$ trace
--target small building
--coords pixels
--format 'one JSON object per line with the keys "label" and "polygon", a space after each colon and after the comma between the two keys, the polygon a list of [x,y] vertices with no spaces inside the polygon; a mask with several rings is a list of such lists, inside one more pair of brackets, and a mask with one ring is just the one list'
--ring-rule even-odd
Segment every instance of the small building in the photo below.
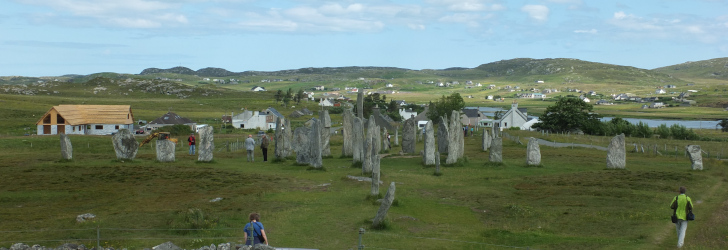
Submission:
{"label": "small building", "polygon": [[384,86],[389,88],[394,87],[394,85],[390,83],[388,83]]}
{"label": "small building", "polygon": [[311,89],[315,90],[319,90],[321,91],[325,90],[325,86],[318,85],[320,86],[315,86]]}
{"label": "small building", "polygon": [[656,94],[665,94],[666,92],[664,89],[660,88],[656,90],[655,93]]}
{"label": "small building", "polygon": [[134,129],[133,114],[130,105],[61,105],[54,106],[42,116],[40,120],[36,123],[38,135],[74,134],[81,135],[106,135],[116,133],[120,129],[127,129],[131,131]]}
{"label": "small building", "polygon": [[507,129],[511,127],[520,127],[524,125],[528,120],[527,115],[522,112],[518,107],[518,102],[514,101],[510,110],[509,110],[498,120],[494,121],[495,129],[502,131],[503,129]]}
{"label": "small building", "polygon": [[279,116],[282,122],[286,118],[275,109],[270,107],[265,110],[257,111],[245,110],[241,113],[232,117],[232,124],[234,128],[248,129],[252,128],[263,129],[276,129],[276,120]]}
{"label": "small building", "polygon": [[590,99],[588,98],[584,95],[580,95],[579,98],[581,100],[585,102],[586,103],[590,103]]}
{"label": "small building", "polygon": [[418,114],[417,112],[412,110],[413,109],[408,109],[400,108],[399,111],[399,115],[405,120],[410,118],[413,117],[417,116]]}
{"label": "small building", "polygon": [[186,125],[190,127],[190,129],[194,131],[196,128],[196,123],[190,119],[182,117],[173,112],[168,112],[160,117],[154,120],[146,125],[146,130],[154,130],[165,126],[182,125]]}
{"label": "small building", "polygon": [[479,125],[480,121],[487,118],[483,113],[478,110],[480,109],[462,109],[461,122],[464,125],[474,126],[475,125]]}
{"label": "small building", "polygon": [[322,107],[330,107],[334,106],[334,103],[330,100],[326,98],[321,98],[318,105]]}
{"label": "small building", "polygon": [[653,103],[648,107],[651,108],[663,108],[665,107],[664,104],[665,103],[659,102],[655,102]]}
{"label": "small building", "polygon": [[261,91],[265,91],[267,90],[263,87],[259,86],[255,86],[251,88],[251,91],[257,92]]}

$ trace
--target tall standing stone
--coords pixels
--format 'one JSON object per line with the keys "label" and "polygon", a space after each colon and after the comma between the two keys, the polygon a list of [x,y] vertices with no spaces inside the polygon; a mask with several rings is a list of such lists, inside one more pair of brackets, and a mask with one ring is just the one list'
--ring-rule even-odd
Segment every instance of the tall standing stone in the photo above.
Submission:
{"label": "tall standing stone", "polygon": [[436,152],[435,157],[435,174],[440,174],[440,167],[441,163],[440,158],[440,153],[438,152]]}
{"label": "tall standing stone", "polygon": [[530,166],[537,166],[541,164],[541,158],[540,147],[538,142],[538,138],[530,137],[527,147],[527,155],[526,164]]}
{"label": "tall standing stone", "polygon": [[200,139],[197,141],[198,155],[198,161],[203,162],[209,162],[213,160],[213,153],[215,148],[214,141],[213,129],[211,126],[207,126],[200,129],[199,132]]}
{"label": "tall standing stone", "polygon": [[399,128],[398,126],[395,130],[394,144],[395,146],[399,146],[400,145],[399,142]]}
{"label": "tall standing stone", "polygon": [[702,155],[702,150],[700,146],[698,145],[688,145],[687,147],[686,145],[686,150],[689,156],[692,163],[692,167],[691,165],[692,170],[703,170]]}
{"label": "tall standing stone", "polygon": [[116,155],[118,160],[133,160],[136,156],[139,145],[134,136],[129,130],[125,129],[119,129],[117,133],[112,136],[112,141]]}
{"label": "tall standing stone", "polygon": [[395,198],[395,183],[391,182],[387,192],[373,221],[372,227],[376,228],[379,227],[384,220]]}
{"label": "tall standing stone", "polygon": [[392,138],[391,137],[388,133],[387,129],[385,128],[383,128],[383,133],[382,142],[383,146],[382,151],[390,150],[388,149],[392,146],[390,144],[390,140],[388,137]]}
{"label": "tall standing stone", "polygon": [[498,137],[493,137],[491,142],[491,146],[489,152],[489,161],[491,162],[495,162],[499,163],[502,162],[502,138]]}
{"label": "tall standing stone", "polygon": [[435,158],[436,150],[434,132],[433,123],[430,119],[425,126],[424,147],[423,159],[423,163],[428,166],[435,164]]}
{"label": "tall standing stone", "polygon": [[411,154],[415,153],[416,137],[416,133],[417,131],[415,122],[413,118],[410,118],[405,121],[403,128],[402,150],[404,153],[408,153]]}
{"label": "tall standing stone", "polygon": [[482,132],[483,132],[482,137],[482,151],[485,151],[489,149],[490,147],[491,139],[489,134],[487,130],[483,129]]}
{"label": "tall standing stone", "polygon": [[320,136],[321,131],[320,126],[323,125],[321,121],[314,119],[310,130],[309,137],[309,144],[310,150],[309,157],[310,155],[309,165],[315,168],[322,168],[322,150],[320,146],[321,144],[321,134]]}
{"label": "tall standing stone", "polygon": [[73,156],[73,150],[72,145],[70,139],[65,133],[61,133],[60,136],[60,143],[62,159],[67,160],[72,160]]}
{"label": "tall standing stone", "polygon": [[608,147],[607,164],[608,169],[626,169],[626,155],[625,136],[623,133],[612,138],[610,143]]}
{"label": "tall standing stone", "polygon": [[446,164],[452,164],[456,163],[461,156],[462,144],[463,132],[459,117],[459,111],[453,110],[450,117],[448,126],[450,134],[448,144],[448,155],[446,160]]}
{"label": "tall standing stone", "polygon": [[292,142],[291,140],[293,132],[291,127],[290,124],[290,120],[286,118],[284,118],[283,137],[284,146],[283,157],[286,158],[292,155]]}
{"label": "tall standing stone", "polygon": [[448,125],[448,121],[446,116],[442,116],[439,118],[441,118],[438,126],[437,137],[437,141],[438,151],[441,152],[448,152],[449,132]]}
{"label": "tall standing stone", "polygon": [[353,137],[353,114],[351,109],[345,109],[342,116],[343,122],[343,127],[342,131],[343,141],[342,154],[344,157],[348,157],[353,156],[353,143],[352,145]]}
{"label": "tall standing stone", "polygon": [[380,161],[379,154],[376,152],[372,151],[371,157],[372,165],[372,184],[371,189],[370,196],[376,197],[379,196],[379,190],[380,168]]}
{"label": "tall standing stone", "polygon": [[275,158],[280,159],[286,158],[285,153],[285,141],[284,143],[285,138],[283,128],[283,122],[282,122],[280,117],[276,117],[276,127],[274,136],[275,142],[274,154]]}
{"label": "tall standing stone", "polygon": [[357,117],[361,119],[364,119],[363,110],[364,109],[363,104],[363,100],[364,98],[363,93],[363,89],[361,88],[358,89],[357,98]]}
{"label": "tall standing stone", "polygon": [[327,157],[331,156],[330,145],[330,140],[331,132],[330,134],[331,126],[331,120],[329,115],[328,110],[324,110],[319,113],[320,126],[321,130],[321,153],[322,157]]}
{"label": "tall standing stone", "polygon": [[362,162],[364,161],[365,141],[364,126],[361,119],[357,117],[353,117],[353,137],[352,141],[353,157],[353,163]]}
{"label": "tall standing stone", "polygon": [[175,160],[175,150],[176,146],[174,142],[164,139],[166,140],[157,140],[156,145],[156,155],[157,161],[162,162],[174,162]]}
{"label": "tall standing stone", "polygon": [[372,165],[372,158],[371,156],[374,149],[372,141],[372,137],[371,134],[368,134],[364,146],[366,150],[365,151],[362,164],[362,174],[365,175],[371,174],[373,166]]}
{"label": "tall standing stone", "polygon": [[303,126],[305,127],[299,127],[295,129],[293,136],[293,143],[294,149],[296,153],[296,162],[301,165],[305,164],[309,164],[309,152],[310,154],[309,145],[309,138],[310,128]]}

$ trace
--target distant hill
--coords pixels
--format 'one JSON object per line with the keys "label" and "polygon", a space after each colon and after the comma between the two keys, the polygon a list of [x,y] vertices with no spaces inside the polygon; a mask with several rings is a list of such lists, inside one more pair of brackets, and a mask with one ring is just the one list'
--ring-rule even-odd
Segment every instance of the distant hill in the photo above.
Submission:
{"label": "distant hill", "polygon": [[289,76],[294,75],[317,74],[323,75],[342,74],[360,73],[364,71],[410,71],[407,69],[388,67],[360,67],[355,66],[351,67],[331,67],[313,68],[313,67],[289,70],[271,71],[256,71],[232,72],[225,69],[208,67],[195,71],[185,67],[176,67],[168,69],[150,68],[144,69],[139,75],[148,75],[170,73],[174,74],[195,75],[202,77],[217,77],[240,76],[249,76],[253,75],[268,76]]}
{"label": "distant hill", "polygon": [[680,78],[719,79],[728,79],[728,56],[723,58],[718,58],[706,60],[690,62],[687,62],[675,65],[658,68],[654,69],[654,71],[659,72]]}

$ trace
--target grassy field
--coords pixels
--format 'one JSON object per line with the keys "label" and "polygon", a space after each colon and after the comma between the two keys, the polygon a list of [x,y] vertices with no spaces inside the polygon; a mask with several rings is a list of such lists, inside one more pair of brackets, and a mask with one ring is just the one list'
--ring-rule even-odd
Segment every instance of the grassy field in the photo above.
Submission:
{"label": "grassy field", "polygon": [[[628,170],[605,170],[605,151],[541,147],[543,167],[525,167],[525,147],[504,139],[504,166],[486,165],[488,154],[480,151],[480,137],[465,137],[467,162],[461,166],[443,168],[443,176],[433,176],[433,167],[422,167],[420,157],[389,155],[382,158],[382,195],[391,181],[397,184],[396,203],[389,211],[386,230],[375,230],[368,227],[379,206],[366,198],[371,184],[345,179],[345,175],[360,175],[361,170],[350,167],[352,159],[338,158],[342,143],[341,136],[332,136],[332,151],[337,157],[323,160],[326,171],[309,171],[290,162],[264,164],[259,151],[255,163],[245,163],[243,152],[216,152],[214,163],[196,163],[196,157],[186,155],[187,146],[179,146],[175,163],[157,163],[150,145],[141,149],[133,162],[116,162],[109,136],[71,136],[74,146],[74,161],[60,161],[58,136],[35,136],[31,137],[4,137],[0,152],[0,215],[0,247],[19,242],[52,246],[67,242],[95,245],[96,227],[100,228],[101,244],[107,247],[138,249],[169,241],[186,248],[240,240],[248,212],[259,211],[272,245],[280,247],[301,247],[327,249],[350,249],[356,246],[359,228],[365,228],[364,243],[368,248],[407,249],[499,249],[498,245],[551,249],[663,249],[675,246],[674,226],[669,221],[669,202],[680,185],[688,186],[688,193],[696,203],[697,221],[691,222],[686,239],[686,249],[726,249],[728,194],[725,190],[727,164],[712,157],[704,159],[705,171],[689,171],[690,162],[682,154],[662,156],[628,152]],[[544,138],[562,142],[571,141],[604,145],[609,138],[585,136],[552,135]],[[215,135],[219,149],[224,143],[242,139],[242,135]],[[98,219],[85,223],[76,223],[75,216],[94,212]],[[703,142],[657,140],[642,143],[680,145]],[[524,137],[541,134],[511,130],[511,135]],[[705,148],[717,150],[720,144],[705,144]],[[222,201],[210,203],[215,197],[222,197]],[[205,229],[192,231],[187,228]]]}

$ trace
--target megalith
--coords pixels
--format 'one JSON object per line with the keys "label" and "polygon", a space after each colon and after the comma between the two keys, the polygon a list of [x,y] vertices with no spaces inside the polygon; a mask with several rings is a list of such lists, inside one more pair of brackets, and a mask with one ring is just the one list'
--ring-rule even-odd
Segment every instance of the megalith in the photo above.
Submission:
{"label": "megalith", "polygon": [[435,158],[436,150],[434,133],[433,122],[429,119],[425,126],[424,147],[423,157],[423,161],[424,165],[430,166],[435,164]]}
{"label": "megalith", "polygon": [[612,138],[610,143],[608,147],[607,162],[607,169],[626,169],[626,155],[625,136],[623,133]]}
{"label": "megalith", "polygon": [[364,109],[363,104],[363,98],[364,100],[363,92],[363,88],[359,88],[358,90],[357,97],[357,117],[361,119],[364,119],[363,110]]}
{"label": "megalith", "polygon": [[526,164],[529,166],[537,166],[541,164],[541,158],[540,147],[538,142],[538,138],[530,137],[527,147],[527,155]]}
{"label": "megalith", "polygon": [[461,156],[462,145],[463,141],[463,131],[459,117],[460,117],[458,110],[453,110],[449,119],[449,126],[448,124],[449,132],[448,151],[448,155],[446,159],[446,164],[452,164],[456,163]]}
{"label": "megalith", "polygon": [[364,161],[365,142],[364,125],[361,119],[357,117],[353,117],[353,134],[352,139],[353,159],[353,163],[362,162]]}
{"label": "megalith", "polygon": [[491,142],[491,146],[489,152],[489,161],[491,162],[495,162],[499,163],[502,162],[502,138],[498,137],[493,137]]}
{"label": "megalith", "polygon": [[399,142],[399,128],[398,126],[395,130],[394,144],[395,146],[399,146],[400,145]]}
{"label": "megalith", "polygon": [[157,161],[162,162],[174,162],[175,160],[175,150],[176,146],[174,142],[164,139],[166,140],[157,140],[156,145],[156,155]]}
{"label": "megalith", "polygon": [[370,194],[370,196],[377,197],[379,194],[379,190],[380,168],[380,161],[379,154],[376,152],[372,151],[371,157],[372,165],[372,184]]}
{"label": "megalith", "polygon": [[136,156],[139,145],[134,136],[128,129],[119,129],[117,133],[112,136],[112,141],[116,155],[118,160],[133,160]]}
{"label": "megalith", "polygon": [[349,157],[353,156],[353,143],[352,145],[353,137],[353,114],[351,109],[344,109],[342,117],[343,121],[342,135],[343,137],[342,156]]}
{"label": "megalith", "polygon": [[292,155],[292,142],[291,140],[293,132],[290,124],[290,120],[286,118],[284,118],[283,137],[284,146],[283,157],[286,158]]}
{"label": "megalith", "polygon": [[276,127],[274,136],[275,142],[274,153],[274,157],[277,159],[282,159],[286,157],[285,154],[285,138],[283,129],[283,125],[284,123],[282,122],[280,117],[276,117]]}
{"label": "megalith", "polygon": [[331,126],[331,119],[328,110],[324,110],[319,113],[320,128],[321,130],[320,135],[321,133],[321,153],[322,157],[327,157],[331,156],[330,146]]}
{"label": "megalith", "polygon": [[302,165],[308,165],[310,161],[309,152],[310,154],[309,145],[309,139],[310,128],[303,126],[305,127],[298,127],[294,130],[293,139],[293,143],[294,149],[296,153],[296,163]]}
{"label": "megalith", "polygon": [[314,119],[309,133],[309,147],[310,151],[309,155],[310,157],[309,161],[309,165],[315,168],[322,168],[322,150],[320,146],[321,144],[321,131],[320,126],[323,125],[321,121]]}
{"label": "megalith", "polygon": [[373,165],[372,156],[376,149],[375,143],[374,132],[377,128],[376,123],[375,125],[374,119],[368,119],[367,126],[368,133],[365,135],[366,139],[364,144],[365,152],[364,150],[362,169],[362,175],[368,175],[372,173]]}
{"label": "megalith", "polygon": [[391,182],[391,183],[376,215],[373,221],[372,227],[376,228],[379,227],[384,220],[386,216],[388,211],[392,204],[395,198],[395,182]]}
{"label": "megalith", "polygon": [[61,133],[60,136],[60,141],[61,153],[62,159],[67,160],[72,160],[73,156],[73,150],[72,145],[70,139],[65,133]]}
{"label": "megalith", "polygon": [[490,147],[491,139],[489,134],[484,128],[482,131],[482,151],[487,151]]}
{"label": "megalith", "polygon": [[698,145],[688,145],[687,147],[686,145],[686,150],[690,159],[692,163],[691,167],[693,171],[694,170],[703,170],[702,155],[702,150],[700,146]]}
{"label": "megalith", "polygon": [[415,153],[416,137],[416,133],[417,131],[415,122],[413,118],[405,120],[403,128],[402,151],[405,153],[411,154]]}
{"label": "megalith", "polygon": [[198,153],[198,161],[203,162],[209,162],[213,160],[213,153],[215,148],[214,141],[213,131],[213,127],[209,126],[205,126],[199,130],[199,140],[197,141]]}
{"label": "megalith", "polygon": [[449,134],[448,123],[447,116],[440,116],[440,121],[438,125],[437,137],[437,141],[438,151],[441,152],[448,152],[448,150]]}
{"label": "megalith", "polygon": [[391,148],[390,141],[391,136],[388,133],[387,129],[385,128],[383,128],[382,146],[383,147],[382,150],[383,151],[389,150]]}
{"label": "megalith", "polygon": [[440,167],[441,163],[440,158],[440,153],[438,152],[436,152],[435,157],[435,174],[440,174]]}

